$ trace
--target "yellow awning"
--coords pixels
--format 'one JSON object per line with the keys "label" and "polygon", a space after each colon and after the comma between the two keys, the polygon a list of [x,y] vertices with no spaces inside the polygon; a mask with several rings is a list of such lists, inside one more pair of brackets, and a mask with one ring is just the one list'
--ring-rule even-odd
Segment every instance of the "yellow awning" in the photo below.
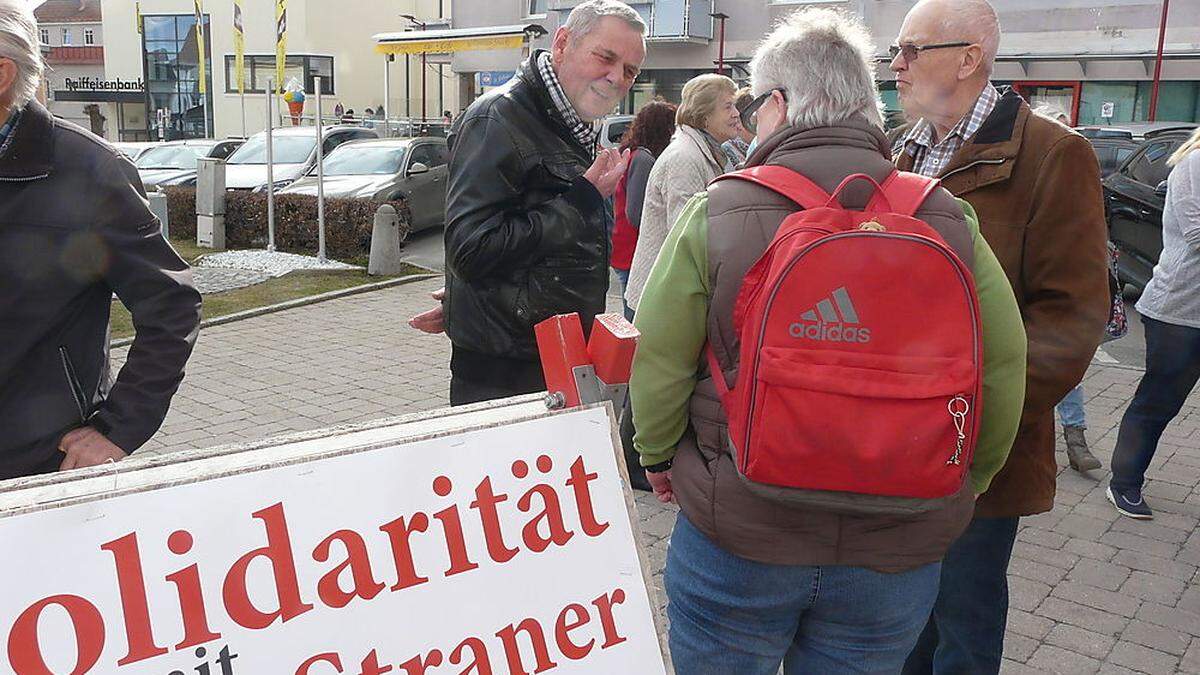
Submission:
{"label": "yellow awning", "polygon": [[434,39],[408,42],[379,44],[375,47],[377,52],[387,54],[451,53],[461,51],[514,49],[521,48],[525,41],[524,34],[513,36],[493,36],[469,38],[447,39]]}
{"label": "yellow awning", "polygon": [[539,24],[518,24],[514,25],[469,28],[410,31],[376,34],[373,38],[376,42],[376,52],[384,54],[448,53],[466,51],[517,49],[524,46],[526,40],[547,33]]}

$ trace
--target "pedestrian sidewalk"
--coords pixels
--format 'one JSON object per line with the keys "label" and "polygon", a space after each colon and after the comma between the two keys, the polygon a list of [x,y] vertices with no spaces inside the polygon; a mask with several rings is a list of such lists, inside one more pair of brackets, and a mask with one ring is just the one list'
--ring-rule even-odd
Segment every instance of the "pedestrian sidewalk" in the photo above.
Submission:
{"label": "pedestrian sidewalk", "polygon": [[[1010,572],[1011,604],[1004,673],[1200,673],[1200,394],[1194,394],[1177,420],[1169,427],[1150,472],[1145,494],[1157,517],[1148,524],[1118,517],[1105,498],[1106,470],[1087,477],[1062,470],[1055,510],[1023,521]],[[430,307],[429,293],[442,284],[435,278],[210,328],[202,332],[185,378],[161,432],[146,445],[145,452],[167,452],[247,440],[447,406],[449,345],[444,337],[421,334],[407,327],[407,318]],[[1095,363],[1085,379],[1090,442],[1107,467],[1121,416],[1141,376],[1140,370]],[[642,538],[662,603],[662,567],[676,512],[640,492],[637,500]],[[127,349],[114,350],[115,366],[123,362]]]}

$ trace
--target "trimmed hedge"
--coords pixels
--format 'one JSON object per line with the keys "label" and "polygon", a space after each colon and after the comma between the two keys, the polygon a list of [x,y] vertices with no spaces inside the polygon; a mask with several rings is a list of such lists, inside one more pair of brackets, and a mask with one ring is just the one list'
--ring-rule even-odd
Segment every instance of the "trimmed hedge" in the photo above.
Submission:
{"label": "trimmed hedge", "polygon": [[[327,253],[330,257],[347,259],[369,255],[374,213],[382,203],[366,199],[325,199],[326,243]],[[317,214],[317,200],[315,196],[297,195],[275,195],[275,244],[278,251],[315,255],[318,247]],[[226,243],[229,248],[265,248],[268,234],[267,215],[267,195],[235,190],[226,194]],[[192,238],[196,237],[195,189],[183,187],[167,187],[162,190],[167,195],[171,237]],[[407,236],[411,222],[409,209],[405,201],[391,201],[399,214],[401,241]]]}

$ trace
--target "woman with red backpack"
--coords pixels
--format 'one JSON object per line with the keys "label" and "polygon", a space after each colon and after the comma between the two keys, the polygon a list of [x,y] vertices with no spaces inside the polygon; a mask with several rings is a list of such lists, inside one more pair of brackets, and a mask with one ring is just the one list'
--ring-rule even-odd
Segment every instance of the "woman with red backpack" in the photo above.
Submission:
{"label": "woman with red backpack", "polygon": [[[610,265],[622,283],[621,292],[623,296],[636,246],[648,177],[656,159],[668,145],[675,130],[676,106],[660,99],[649,102],[640,109],[622,140],[620,147],[621,152],[629,150],[627,169],[614,194],[614,221]],[[633,311],[622,297],[625,317],[632,322]]]}

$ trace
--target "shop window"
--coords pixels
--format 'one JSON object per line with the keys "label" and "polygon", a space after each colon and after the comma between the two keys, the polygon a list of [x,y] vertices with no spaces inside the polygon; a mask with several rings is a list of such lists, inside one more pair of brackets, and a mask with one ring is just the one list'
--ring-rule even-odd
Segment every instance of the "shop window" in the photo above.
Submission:
{"label": "shop window", "polygon": [[531,16],[545,15],[547,12],[548,0],[528,0],[528,15]]}
{"label": "shop window", "polygon": [[[201,55],[197,53],[196,22],[193,14],[143,16],[143,47],[146,63],[147,83],[152,107],[148,116],[152,139],[165,137],[169,139],[203,137],[205,132],[205,118],[212,120],[211,98],[200,94],[198,76]],[[207,64],[211,62],[210,45],[206,39],[204,57]],[[207,70],[208,86],[210,90],[212,74],[210,66]],[[160,124],[163,132],[160,137]]]}
{"label": "shop window", "polygon": [[[294,78],[302,82],[306,93],[312,95],[315,91],[314,77],[321,76],[323,94],[336,94],[333,57],[304,55],[289,55],[285,61],[284,84]],[[265,93],[269,81],[276,78],[275,55],[245,55],[244,86],[247,93]],[[236,61],[235,56],[226,54],[225,57],[226,93],[237,93]]]}

